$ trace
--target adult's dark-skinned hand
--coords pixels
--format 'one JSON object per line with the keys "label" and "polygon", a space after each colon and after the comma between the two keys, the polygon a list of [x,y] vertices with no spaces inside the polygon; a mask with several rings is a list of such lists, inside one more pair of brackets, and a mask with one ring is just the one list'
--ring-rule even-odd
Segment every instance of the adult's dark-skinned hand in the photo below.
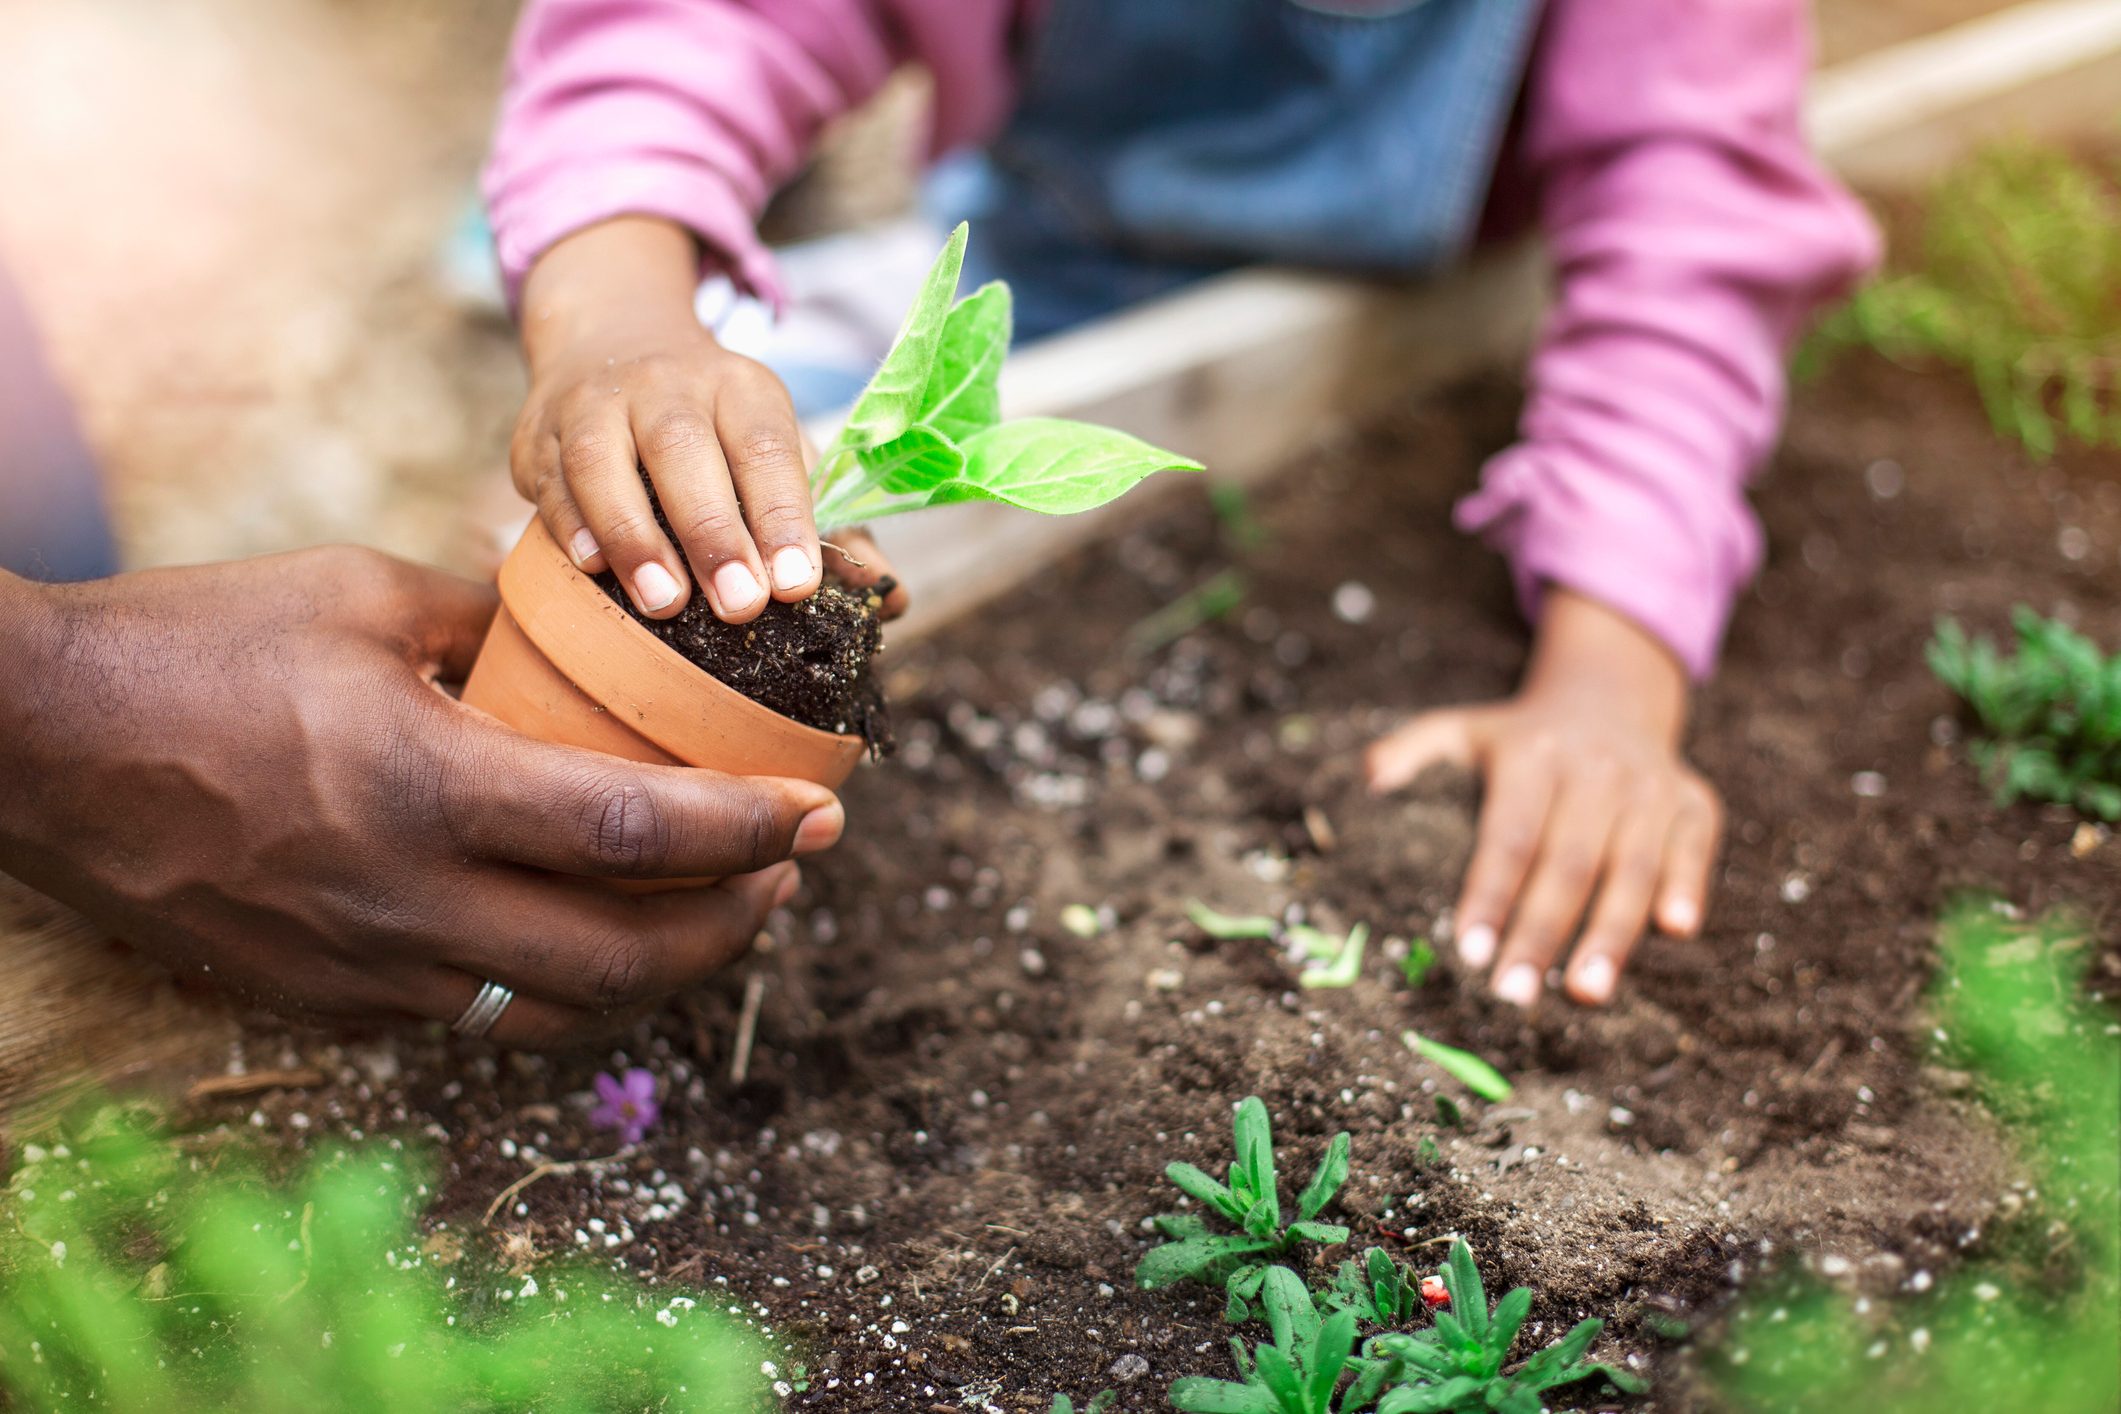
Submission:
{"label": "adult's dark-skinned hand", "polygon": [[[368,551],[334,548],[64,586],[37,586],[0,574],[0,868],[66,902],[163,961],[281,1011],[318,1016],[455,1018],[489,977],[519,994],[492,1034],[505,1045],[543,1046],[591,1036],[738,956],[799,880],[792,858],[830,847],[845,821],[834,793],[808,782],[639,765],[525,738],[435,688],[468,672],[496,604],[491,589]],[[724,877],[712,888],[639,896],[612,891],[594,878]]]}

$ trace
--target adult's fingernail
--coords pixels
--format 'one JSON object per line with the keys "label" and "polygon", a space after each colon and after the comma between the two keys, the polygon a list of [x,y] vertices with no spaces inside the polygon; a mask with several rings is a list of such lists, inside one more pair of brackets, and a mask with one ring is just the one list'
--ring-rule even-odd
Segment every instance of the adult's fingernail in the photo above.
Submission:
{"label": "adult's fingernail", "polygon": [[1529,965],[1519,964],[1506,970],[1495,984],[1496,997],[1524,1009],[1530,1009],[1538,1000],[1540,989],[1539,973]]}
{"label": "adult's fingernail", "polygon": [[772,561],[772,573],[776,589],[783,592],[796,589],[809,582],[815,572],[815,567],[807,552],[801,546],[788,546],[777,552]]}
{"label": "adult's fingernail", "polygon": [[746,564],[739,561],[729,561],[714,572],[713,582],[720,607],[726,612],[739,612],[748,608],[760,598],[763,591],[756,577]]}
{"label": "adult's fingernail", "polygon": [[800,869],[790,864],[786,870],[783,878],[777,887],[772,902],[772,907],[778,908],[787,904],[794,896],[800,887],[801,877]]}
{"label": "adult's fingernail", "polygon": [[578,568],[599,554],[599,547],[593,534],[587,527],[577,529],[570,542],[571,555]]}
{"label": "adult's fingernail", "polygon": [[1689,934],[1699,925],[1699,910],[1691,898],[1675,897],[1666,901],[1661,911],[1661,921],[1666,931],[1675,934]]}
{"label": "adult's fingernail", "polygon": [[642,566],[635,572],[634,581],[637,598],[646,611],[655,612],[667,607],[677,599],[680,593],[680,586],[667,569],[657,562],[651,561]]}
{"label": "adult's fingernail", "polygon": [[843,806],[837,801],[829,805],[817,808],[803,818],[794,837],[792,853],[799,857],[817,853],[829,848],[838,841],[844,831],[845,815]]}
{"label": "adult's fingernail", "polygon": [[1610,959],[1602,956],[1592,956],[1575,969],[1575,984],[1578,995],[1594,1003],[1603,1004],[1611,998],[1616,980],[1616,970]]}
{"label": "adult's fingernail", "polygon": [[1458,944],[1460,956],[1467,965],[1476,968],[1484,967],[1494,956],[1497,944],[1497,937],[1494,929],[1484,924],[1477,924],[1465,929],[1460,936]]}

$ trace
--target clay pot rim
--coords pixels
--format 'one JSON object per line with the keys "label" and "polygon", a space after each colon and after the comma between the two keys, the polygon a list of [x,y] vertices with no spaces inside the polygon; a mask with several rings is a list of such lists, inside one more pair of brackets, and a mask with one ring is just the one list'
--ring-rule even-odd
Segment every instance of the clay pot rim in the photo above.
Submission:
{"label": "clay pot rim", "polygon": [[788,739],[806,750],[831,755],[851,749],[857,759],[868,752],[868,742],[857,734],[831,732],[802,723],[754,700],[693,663],[641,625],[626,606],[616,603],[595,580],[578,568],[554,540],[540,518],[533,518],[521,542],[504,562],[499,577],[500,595],[523,632],[578,688],[635,731],[682,761],[694,757],[683,741],[671,741],[654,714],[636,711],[620,714],[598,671],[584,668],[584,660],[555,635],[544,632],[535,614],[522,612],[521,596],[545,590],[590,613],[606,634],[615,634],[628,655],[641,657],[645,676],[673,685],[681,679],[688,690],[715,699],[714,712],[749,717],[759,730]]}

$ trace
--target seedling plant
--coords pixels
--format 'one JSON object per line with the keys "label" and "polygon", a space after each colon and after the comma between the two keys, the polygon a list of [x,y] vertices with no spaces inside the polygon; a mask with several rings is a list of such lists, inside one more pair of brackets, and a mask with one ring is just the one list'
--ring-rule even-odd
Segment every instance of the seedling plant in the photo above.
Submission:
{"label": "seedling plant", "polygon": [[[1625,1370],[1585,1358],[1604,1322],[1589,1318],[1512,1370],[1505,1370],[1533,1302],[1530,1288],[1517,1288],[1490,1307],[1469,1245],[1457,1238],[1442,1274],[1416,1278],[1382,1249],[1343,1261],[1331,1283],[1315,1292],[1286,1260],[1297,1239],[1345,1243],[1349,1230],[1315,1221],[1348,1177],[1348,1136],[1337,1135],[1299,1203],[1300,1222],[1280,1230],[1269,1119],[1262,1103],[1254,1096],[1239,1106],[1236,1122],[1238,1157],[1226,1186],[1189,1164],[1172,1164],[1166,1173],[1187,1193],[1245,1230],[1238,1236],[1215,1235],[1195,1214],[1155,1220],[1170,1241],[1148,1252],[1136,1273],[1141,1286],[1152,1288],[1191,1278],[1223,1287],[1229,1322],[1265,1321],[1268,1339],[1256,1344],[1232,1338],[1235,1380],[1191,1375],[1173,1383],[1171,1407],[1190,1414],[1537,1414],[1545,1391],[1601,1376],[1623,1392],[1641,1392],[1646,1383]],[[1434,1316],[1426,1327],[1409,1328],[1426,1312]]]}
{"label": "seedling plant", "polygon": [[1104,504],[1159,470],[1201,471],[1201,465],[1109,428],[1056,418],[1001,419],[998,378],[1012,335],[1011,295],[1005,283],[989,282],[962,300],[954,299],[969,235],[960,223],[927,274],[894,344],[811,473],[816,522],[825,530],[930,507],[988,499],[1047,514],[1073,514]]}
{"label": "seedling plant", "polygon": [[1986,735],[1972,744],[1970,753],[2003,806],[2022,798],[2057,802],[2109,822],[2121,820],[2121,654],[2107,656],[2085,636],[2022,606],[2013,614],[2016,653],[2005,655],[1988,637],[1970,637],[1955,619],[1940,619],[1927,658],[1936,676],[1965,701]]}
{"label": "seedling plant", "polygon": [[1255,1095],[1238,1106],[1234,1121],[1235,1155],[1225,1184],[1191,1163],[1172,1162],[1165,1175],[1179,1189],[1237,1231],[1211,1232],[1207,1214],[1166,1214],[1153,1219],[1155,1227],[1168,1241],[1145,1254],[1134,1275],[1138,1284],[1147,1290],[1199,1279],[1226,1291],[1228,1319],[1243,1320],[1260,1294],[1272,1260],[1292,1252],[1305,1241],[1330,1246],[1348,1241],[1348,1228],[1315,1220],[1348,1178],[1350,1141],[1345,1133],[1335,1136],[1312,1178],[1297,1197],[1296,1220],[1284,1226],[1269,1117],[1263,1102]]}

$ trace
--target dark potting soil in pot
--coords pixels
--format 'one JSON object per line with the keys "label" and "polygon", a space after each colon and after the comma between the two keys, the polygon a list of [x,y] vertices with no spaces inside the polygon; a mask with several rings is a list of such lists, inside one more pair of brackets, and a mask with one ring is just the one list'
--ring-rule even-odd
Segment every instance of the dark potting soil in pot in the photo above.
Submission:
{"label": "dark potting soil in pot", "polygon": [[[596,576],[597,584],[651,633],[719,681],[772,710],[808,726],[833,733],[863,737],[873,757],[889,756],[894,746],[888,706],[871,660],[883,650],[881,606],[895,584],[888,578],[872,588],[848,587],[829,576],[817,593],[797,603],[771,602],[758,617],[744,624],[729,624],[716,617],[705,595],[696,590],[677,617],[658,620],[640,615],[614,573]],[[674,545],[678,543],[651,485],[647,487],[656,521]]]}

